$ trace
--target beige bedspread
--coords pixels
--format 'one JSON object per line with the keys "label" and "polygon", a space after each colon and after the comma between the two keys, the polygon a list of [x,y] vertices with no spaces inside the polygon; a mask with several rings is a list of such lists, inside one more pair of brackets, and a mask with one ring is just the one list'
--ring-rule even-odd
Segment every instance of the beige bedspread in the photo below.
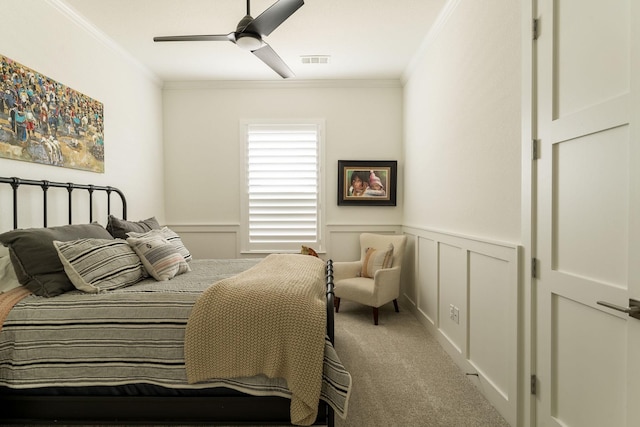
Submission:
{"label": "beige bedspread", "polygon": [[207,289],[199,298],[194,306],[188,321],[185,338],[185,362],[188,381],[194,383],[217,378],[237,378],[263,374],[270,378],[284,378],[292,394],[290,411],[292,424],[309,425],[316,419],[322,379],[324,344],[326,331],[325,266],[323,261],[315,257],[295,254],[272,254],[255,266],[233,277],[219,281]]}

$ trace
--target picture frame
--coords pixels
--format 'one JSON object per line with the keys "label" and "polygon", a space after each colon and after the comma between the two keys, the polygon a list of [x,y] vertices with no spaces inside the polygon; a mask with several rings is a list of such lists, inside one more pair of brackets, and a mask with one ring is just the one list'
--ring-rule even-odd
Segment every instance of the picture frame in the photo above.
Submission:
{"label": "picture frame", "polygon": [[396,206],[397,174],[397,161],[393,160],[338,160],[338,206]]}

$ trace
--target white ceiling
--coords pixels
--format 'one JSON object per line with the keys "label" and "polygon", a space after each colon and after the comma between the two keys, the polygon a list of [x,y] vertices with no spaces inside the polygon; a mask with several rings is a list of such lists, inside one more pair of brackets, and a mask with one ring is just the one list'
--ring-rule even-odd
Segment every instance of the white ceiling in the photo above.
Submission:
{"label": "white ceiling", "polygon": [[[420,47],[447,0],[306,0],[304,5],[264,39],[295,73],[298,80],[346,79],[399,79]],[[103,39],[113,42],[141,63],[162,81],[215,80],[282,80],[279,76],[252,54],[229,42],[177,42],[153,43],[153,36],[205,34],[226,34],[235,30],[237,24],[246,12],[246,0],[57,0],[61,5]],[[301,64],[301,55],[330,55],[330,64]],[[251,0],[251,15],[255,18],[276,0]]]}

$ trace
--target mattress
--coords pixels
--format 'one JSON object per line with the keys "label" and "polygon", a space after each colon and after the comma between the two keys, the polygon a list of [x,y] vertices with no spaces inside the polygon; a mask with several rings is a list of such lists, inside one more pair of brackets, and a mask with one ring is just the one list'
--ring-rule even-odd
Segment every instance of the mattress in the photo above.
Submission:
{"label": "mattress", "polygon": [[[291,397],[286,381],[280,378],[268,378],[263,375],[244,378],[222,378],[196,384],[189,384],[186,377],[184,361],[184,336],[186,324],[196,299],[208,287],[220,280],[235,275],[255,265],[260,260],[239,259],[235,260],[193,260],[190,264],[192,271],[167,281],[145,280],[132,286],[95,294],[73,291],[51,298],[30,295],[18,302],[8,315],[0,332],[0,387],[22,391],[56,387],[83,388],[158,386],[170,390],[195,390],[222,387],[253,395]],[[340,416],[345,417],[351,384],[351,379],[330,342],[326,337],[321,399],[331,405]]]}

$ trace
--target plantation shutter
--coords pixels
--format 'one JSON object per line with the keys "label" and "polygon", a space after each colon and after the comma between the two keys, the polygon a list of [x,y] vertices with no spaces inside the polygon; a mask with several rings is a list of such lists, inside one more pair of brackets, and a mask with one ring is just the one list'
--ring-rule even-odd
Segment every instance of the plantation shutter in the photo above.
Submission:
{"label": "plantation shutter", "polygon": [[247,246],[249,251],[300,251],[301,245],[315,246],[319,245],[319,145],[317,124],[276,125],[272,124],[249,124],[247,128],[246,172],[248,241]]}

